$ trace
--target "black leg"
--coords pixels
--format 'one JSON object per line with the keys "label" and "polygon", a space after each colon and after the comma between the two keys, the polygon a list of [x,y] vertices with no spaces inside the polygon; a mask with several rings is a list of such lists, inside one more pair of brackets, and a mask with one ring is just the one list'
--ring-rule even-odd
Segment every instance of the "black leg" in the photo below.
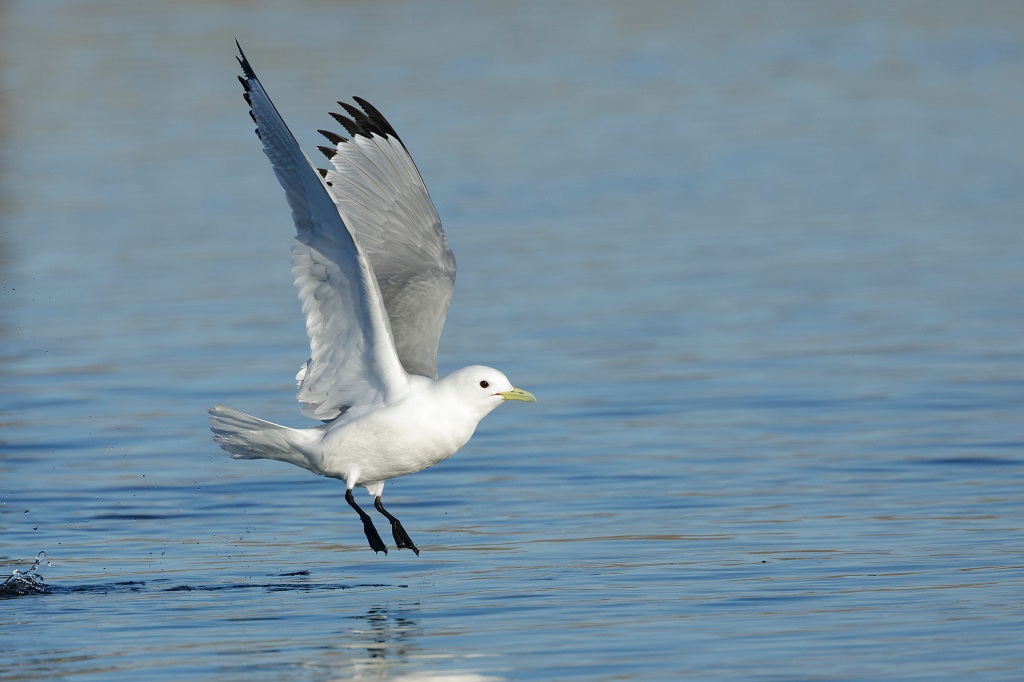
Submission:
{"label": "black leg", "polygon": [[408,548],[413,550],[417,556],[420,550],[416,547],[398,519],[388,512],[382,505],[381,496],[376,496],[374,505],[377,510],[382,514],[391,522],[393,535],[395,541],[398,548]]}
{"label": "black leg", "polygon": [[355,501],[352,493],[352,489],[346,489],[345,498],[348,503],[359,515],[363,523],[363,529],[372,551],[379,552],[383,551],[387,555],[387,548],[374,526],[371,517],[362,510]]}

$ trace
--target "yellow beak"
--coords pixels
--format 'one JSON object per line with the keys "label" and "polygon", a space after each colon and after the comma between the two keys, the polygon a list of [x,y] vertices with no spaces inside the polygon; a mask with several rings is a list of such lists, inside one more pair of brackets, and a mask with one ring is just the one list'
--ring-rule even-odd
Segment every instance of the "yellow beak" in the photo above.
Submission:
{"label": "yellow beak", "polygon": [[496,394],[503,397],[506,401],[513,400],[527,402],[536,402],[535,396],[528,392],[518,388],[514,388],[511,390]]}

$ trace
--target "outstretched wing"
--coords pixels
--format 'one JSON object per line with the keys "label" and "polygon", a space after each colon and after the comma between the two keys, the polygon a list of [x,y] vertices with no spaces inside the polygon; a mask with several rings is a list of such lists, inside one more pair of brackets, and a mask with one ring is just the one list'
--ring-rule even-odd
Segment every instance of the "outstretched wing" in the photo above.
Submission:
{"label": "outstretched wing", "polygon": [[437,348],[454,287],[456,267],[438,216],[414,162],[394,129],[376,108],[361,98],[355,97],[360,108],[343,102],[338,102],[348,115],[330,114],[347,130],[350,140],[325,130],[318,131],[333,145],[318,147],[331,162],[331,168],[321,171],[329,193],[369,259],[385,304],[400,361],[408,373],[437,378]]}
{"label": "outstretched wing", "polygon": [[292,248],[292,272],[304,313],[312,353],[297,395],[305,415],[323,420],[334,419],[351,406],[385,402],[405,392],[409,378],[398,359],[382,298],[372,270],[318,174],[303,153],[262,86],[239,45],[240,80],[266,154],[285,193],[297,231]]}

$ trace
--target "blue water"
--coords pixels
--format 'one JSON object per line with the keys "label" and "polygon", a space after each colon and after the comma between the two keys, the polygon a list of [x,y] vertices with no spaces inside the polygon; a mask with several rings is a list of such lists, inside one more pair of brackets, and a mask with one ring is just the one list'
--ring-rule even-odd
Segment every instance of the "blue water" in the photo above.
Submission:
{"label": "blue water", "polygon": [[[42,588],[0,591],[0,680],[292,680],[1019,679],[1024,657],[1024,341],[1024,12],[1016,4],[864,3],[419,3],[11,2],[0,4],[0,567],[27,571],[41,550]],[[336,99],[362,95],[386,113],[414,154],[440,212],[461,269],[439,357],[443,371],[476,362],[499,367],[540,402],[506,405],[486,419],[466,449],[433,469],[388,483],[385,499],[423,551],[373,555],[337,483],[276,462],[232,462],[209,440],[205,410],[214,401],[300,427],[291,378],[308,351],[288,267],[289,211],[255,137],[235,77],[233,38],[238,38],[302,144],[312,152]]]}

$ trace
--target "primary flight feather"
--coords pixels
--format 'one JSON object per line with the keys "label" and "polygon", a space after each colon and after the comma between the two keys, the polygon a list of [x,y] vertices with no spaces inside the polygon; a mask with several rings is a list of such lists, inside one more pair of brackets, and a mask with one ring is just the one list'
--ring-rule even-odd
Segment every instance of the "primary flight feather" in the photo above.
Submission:
{"label": "primary flight feather", "polygon": [[400,522],[384,508],[380,497],[386,480],[422,470],[454,454],[470,439],[480,419],[506,400],[535,401],[531,393],[515,388],[499,370],[471,365],[437,379],[437,344],[454,288],[455,262],[436,212],[417,169],[399,136],[379,111],[363,99],[353,98],[359,107],[339,101],[345,114],[331,113],[350,137],[320,130],[331,145],[320,147],[331,167],[318,170],[309,163],[239,47],[240,81],[264,150],[285,193],[296,229],[290,261],[310,340],[310,357],[296,376],[302,413],[325,423],[310,429],[286,428],[217,404],[209,410],[214,440],[236,459],[267,458],[287,462],[346,483],[345,499],[359,515],[371,549],[388,552],[367,513],[353,500],[353,487],[365,487],[374,498],[374,507],[390,522],[396,546],[419,552]]}

